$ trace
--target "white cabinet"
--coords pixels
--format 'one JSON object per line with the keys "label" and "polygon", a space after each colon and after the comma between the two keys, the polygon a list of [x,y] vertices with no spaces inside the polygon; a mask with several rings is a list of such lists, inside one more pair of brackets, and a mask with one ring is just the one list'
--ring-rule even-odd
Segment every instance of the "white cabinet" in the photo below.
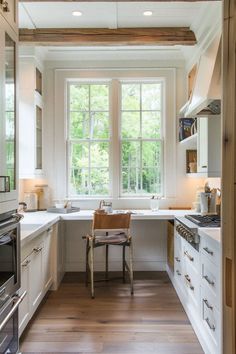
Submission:
{"label": "white cabinet", "polygon": [[41,243],[36,243],[31,254],[30,273],[29,281],[30,285],[30,290],[29,294],[30,298],[31,310],[34,313],[38,306],[41,301],[43,290],[43,254],[42,250],[44,245]]}
{"label": "white cabinet", "polygon": [[8,23],[14,30],[15,32],[17,31],[18,19],[18,1],[16,0],[1,0],[0,7],[0,13]]}
{"label": "white cabinet", "polygon": [[62,221],[50,227],[24,246],[21,251],[22,262],[21,267],[21,285],[20,294],[26,291],[27,293],[19,308],[19,331],[21,335],[27,324],[45,295],[49,289],[57,289],[64,275],[64,225]]}
{"label": "white cabinet", "polygon": [[21,287],[20,292],[23,293],[26,291],[26,295],[19,307],[19,329],[20,335],[26,326],[30,318],[30,304],[29,295],[30,277],[30,273],[29,266],[31,261],[30,256],[25,258],[23,262],[21,264]]}
{"label": "white cabinet", "polygon": [[44,177],[43,166],[43,107],[42,84],[42,79],[41,75],[42,69],[42,64],[38,61],[33,53],[27,56],[20,57],[19,64],[19,85],[20,89],[19,100],[19,116],[20,120],[19,127],[20,151],[19,162],[19,172],[20,178],[35,178]]}
{"label": "white cabinet", "polygon": [[206,354],[221,354],[222,337],[221,330],[221,292],[220,255],[220,243],[210,237],[200,237],[200,242],[199,251],[194,248],[183,238],[175,230],[174,251],[174,277],[169,274],[172,280],[178,295],[190,320],[195,331]]}
{"label": "white cabinet", "polygon": [[65,273],[65,235],[64,237],[65,232],[64,231],[65,225],[63,221],[60,221],[60,222],[53,226],[52,241],[53,246],[52,247],[52,263],[53,283],[52,288],[53,290],[57,290],[62,279]]}
{"label": "white cabinet", "polygon": [[18,205],[17,200],[17,181],[18,175],[17,171],[18,164],[16,152],[18,148],[17,141],[18,134],[17,129],[18,116],[17,111],[17,70],[17,35],[7,23],[1,15],[0,18],[0,94],[1,92],[0,99],[0,208],[2,212],[12,209],[16,209]]}
{"label": "white cabinet", "polygon": [[50,287],[52,283],[53,278],[52,269],[52,256],[53,252],[52,245],[52,241],[53,229],[51,226],[45,233],[44,241],[43,256],[43,282],[44,292],[48,292],[47,291]]}
{"label": "white cabinet", "polygon": [[221,312],[221,289],[220,254],[220,244],[209,237],[205,237],[201,243],[200,251],[201,255],[201,317],[202,325],[207,334],[209,339],[207,345],[208,343],[209,352],[219,354],[221,353],[221,325],[222,323],[220,314]]}
{"label": "white cabinet", "polygon": [[197,123],[197,172],[204,177],[221,177],[221,120],[220,116],[215,116],[213,117],[206,117],[198,118]]}
{"label": "white cabinet", "polygon": [[53,275],[52,277],[51,255],[52,251],[51,247],[52,227],[50,229],[44,232],[27,244],[25,246],[22,250],[21,279],[21,286],[20,293],[27,292],[27,293],[23,301],[19,307],[19,332],[21,334],[43,298],[46,293],[52,284]]}

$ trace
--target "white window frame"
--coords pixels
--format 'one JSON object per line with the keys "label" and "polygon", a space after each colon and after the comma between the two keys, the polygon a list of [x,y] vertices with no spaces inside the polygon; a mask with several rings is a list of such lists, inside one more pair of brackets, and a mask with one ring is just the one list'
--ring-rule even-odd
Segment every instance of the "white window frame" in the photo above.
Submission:
{"label": "white window frame", "polygon": [[[116,136],[111,135],[111,163],[110,168],[112,177],[111,188],[113,195],[107,198],[113,202],[114,207],[119,208],[146,208],[149,204],[150,196],[144,197],[137,196],[119,197],[119,190],[120,182],[119,173],[120,165],[115,163],[116,159],[120,159],[120,155],[119,148],[114,148],[114,145],[118,146],[119,132],[119,81],[126,80],[150,80],[154,81],[162,79],[166,82],[166,89],[163,95],[164,105],[165,126],[163,126],[164,144],[164,152],[163,157],[165,164],[163,173],[164,189],[163,194],[166,201],[172,201],[176,196],[176,145],[177,141],[176,126],[176,68],[134,68],[96,69],[55,69],[54,74],[54,87],[55,91],[54,100],[54,133],[54,167],[53,178],[54,194],[55,198],[63,198],[68,197],[66,184],[67,178],[67,151],[66,140],[67,118],[67,98],[66,89],[68,81],[84,80],[85,81],[98,81],[114,80],[115,90],[117,91],[116,100],[111,103],[111,110],[113,117],[112,126],[112,130]],[[88,208],[92,208],[97,207],[97,202],[101,197],[85,197],[79,196],[72,199],[81,203],[81,207]]]}

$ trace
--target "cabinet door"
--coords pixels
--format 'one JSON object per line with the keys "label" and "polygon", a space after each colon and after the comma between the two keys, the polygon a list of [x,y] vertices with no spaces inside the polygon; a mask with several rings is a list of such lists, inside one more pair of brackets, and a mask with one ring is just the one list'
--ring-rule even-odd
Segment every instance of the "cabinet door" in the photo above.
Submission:
{"label": "cabinet door", "polygon": [[19,333],[21,336],[21,334],[26,326],[30,318],[30,312],[29,291],[29,286],[30,288],[29,279],[29,272],[30,262],[30,257],[28,257],[22,262],[21,267],[21,283],[20,294],[22,294],[25,290],[27,293],[25,297],[19,307]]}
{"label": "cabinet door", "polygon": [[50,287],[52,283],[52,235],[53,229],[51,228],[45,232],[44,246],[43,251],[43,268],[44,282],[43,280],[44,286],[44,292],[46,292]]}
{"label": "cabinet door", "polygon": [[30,272],[29,280],[30,284],[30,300],[32,313],[36,310],[42,298],[43,290],[43,245],[42,243],[36,246],[35,246],[31,255]]}
{"label": "cabinet door", "polygon": [[0,188],[2,193],[0,193],[0,202],[17,201],[16,179],[17,181],[16,154],[17,149],[16,142],[16,120],[17,122],[16,113],[16,47],[15,34],[7,25],[4,21],[0,19],[0,43],[2,50],[2,60],[0,60],[0,124],[0,173],[1,179]]}
{"label": "cabinet door", "polygon": [[198,172],[207,172],[208,166],[208,118],[199,118],[197,122],[198,127],[198,131],[197,156],[197,168]]}

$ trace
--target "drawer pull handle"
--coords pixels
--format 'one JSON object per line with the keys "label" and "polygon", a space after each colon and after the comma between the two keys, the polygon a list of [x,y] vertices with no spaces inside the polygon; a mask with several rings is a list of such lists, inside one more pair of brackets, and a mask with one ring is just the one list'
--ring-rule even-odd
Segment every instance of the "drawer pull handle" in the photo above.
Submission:
{"label": "drawer pull handle", "polygon": [[36,253],[40,253],[38,252],[42,251],[42,247],[37,247],[32,250]]}
{"label": "drawer pull handle", "polygon": [[180,261],[179,257],[175,257],[175,259],[177,262],[181,262]]}
{"label": "drawer pull handle", "polygon": [[191,283],[191,280],[188,274],[186,274],[185,277],[186,280],[188,285],[189,285],[190,290],[194,291],[194,287]]}
{"label": "drawer pull handle", "polygon": [[213,306],[210,305],[207,299],[203,299],[203,301],[208,308],[212,310],[213,310]]}
{"label": "drawer pull handle", "polygon": [[26,262],[22,264],[22,267],[27,267],[31,261],[29,260],[26,261]]}
{"label": "drawer pull handle", "polygon": [[215,282],[209,279],[210,278],[206,275],[202,277],[212,286],[216,285],[215,284]]}
{"label": "drawer pull handle", "polygon": [[204,250],[209,254],[212,256],[213,256],[213,251],[209,250],[209,248],[208,247],[204,247],[203,250]]}
{"label": "drawer pull handle", "polygon": [[205,320],[207,324],[212,331],[215,331],[216,328],[215,327],[212,323],[211,325],[209,318],[206,318]]}
{"label": "drawer pull handle", "polygon": [[179,270],[176,270],[177,275],[181,276],[181,274]]}
{"label": "drawer pull handle", "polygon": [[194,259],[192,256],[191,257],[187,251],[184,251],[184,255],[188,257],[189,260],[193,262],[194,260]]}

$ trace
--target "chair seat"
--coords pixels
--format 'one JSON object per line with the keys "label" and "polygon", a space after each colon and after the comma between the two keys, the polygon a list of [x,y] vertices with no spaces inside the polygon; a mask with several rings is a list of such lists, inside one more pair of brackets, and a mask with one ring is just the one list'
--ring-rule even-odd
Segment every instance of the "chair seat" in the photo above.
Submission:
{"label": "chair seat", "polygon": [[127,242],[128,240],[128,238],[126,234],[124,233],[121,233],[117,234],[112,234],[108,235],[96,236],[95,240],[95,244],[122,244]]}

